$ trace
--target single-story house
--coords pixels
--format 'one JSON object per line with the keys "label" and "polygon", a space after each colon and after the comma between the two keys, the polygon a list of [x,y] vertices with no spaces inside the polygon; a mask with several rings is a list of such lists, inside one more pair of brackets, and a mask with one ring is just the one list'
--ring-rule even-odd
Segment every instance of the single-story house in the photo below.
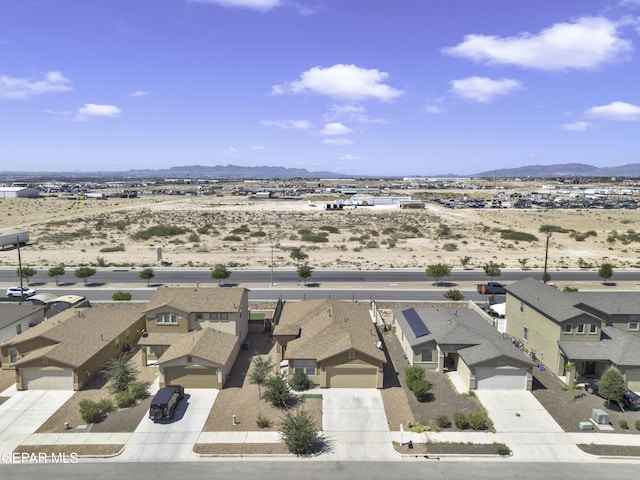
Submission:
{"label": "single-story house", "polygon": [[240,347],[240,341],[237,336],[207,327],[181,337],[165,351],[158,363],[160,371],[160,387],[172,384],[178,384],[188,388],[222,388],[227,377],[238,355]]}
{"label": "single-story house", "polygon": [[26,303],[2,302],[0,305],[0,343],[4,342],[18,335],[39,323],[43,321],[45,317],[45,307]]}
{"label": "single-story house", "polygon": [[532,389],[532,370],[535,364],[532,360],[497,331],[491,318],[471,302],[427,302],[413,308],[392,308],[396,335],[399,339],[409,363],[433,369],[441,373],[455,369],[469,390],[480,389]]}
{"label": "single-story house", "polygon": [[277,319],[273,334],[277,343],[278,360],[291,376],[298,371],[304,371],[315,385],[321,388],[383,388],[383,368],[386,361],[376,327],[369,309],[365,304],[326,299],[295,302],[285,302],[281,312]]}
{"label": "single-story house", "polygon": [[98,374],[109,360],[117,357],[136,343],[145,326],[144,311],[142,307],[127,305],[120,307],[84,308],[63,311],[52,319],[46,320],[14,338],[5,342],[0,345],[3,368],[9,367],[15,369],[17,390],[37,389],[79,390]]}

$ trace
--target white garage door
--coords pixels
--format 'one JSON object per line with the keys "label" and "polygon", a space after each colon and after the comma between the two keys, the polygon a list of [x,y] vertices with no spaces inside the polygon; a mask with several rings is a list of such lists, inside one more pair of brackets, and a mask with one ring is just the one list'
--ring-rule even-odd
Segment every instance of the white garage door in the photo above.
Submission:
{"label": "white garage door", "polygon": [[73,390],[73,371],[64,369],[50,370],[44,370],[40,368],[21,368],[23,390]]}
{"label": "white garage door", "polygon": [[526,369],[522,368],[492,367],[477,367],[475,371],[477,385],[477,389],[526,389]]}

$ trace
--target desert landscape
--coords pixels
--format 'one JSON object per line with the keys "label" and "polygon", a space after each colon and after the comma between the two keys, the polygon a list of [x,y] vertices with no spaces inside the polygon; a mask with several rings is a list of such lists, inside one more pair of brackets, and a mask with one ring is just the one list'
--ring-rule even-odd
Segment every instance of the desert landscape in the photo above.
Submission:
{"label": "desert landscape", "polygon": [[[269,268],[273,257],[274,268],[292,268],[298,265],[290,255],[292,248],[299,248],[308,255],[307,264],[313,268],[356,269],[423,268],[432,263],[446,263],[453,268],[480,268],[491,260],[506,268],[543,268],[548,233],[540,228],[551,225],[548,254],[548,270],[571,269],[595,269],[599,263],[610,262],[618,269],[639,268],[640,239],[633,229],[638,221],[638,210],[594,209],[473,209],[452,209],[427,201],[424,209],[401,209],[396,206],[346,207],[340,211],[327,211],[323,208],[326,197],[308,196],[303,200],[281,199],[258,200],[249,196],[148,195],[136,198],[123,198],[72,200],[62,197],[42,197],[34,199],[0,199],[0,234],[24,229],[30,233],[30,244],[22,250],[22,264],[37,268],[63,264],[69,268],[81,265],[142,267],[159,265],[157,248],[162,247],[162,259],[175,267],[213,268],[216,264],[224,264],[231,268]],[[17,257],[13,249],[0,250],[0,266],[17,266]],[[420,192],[411,193],[419,198]]]}

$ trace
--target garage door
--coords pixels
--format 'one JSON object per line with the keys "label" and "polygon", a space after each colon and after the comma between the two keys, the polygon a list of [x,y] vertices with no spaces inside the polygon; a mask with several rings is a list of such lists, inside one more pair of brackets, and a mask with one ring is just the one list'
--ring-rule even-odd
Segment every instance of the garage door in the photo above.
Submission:
{"label": "garage door", "polygon": [[22,385],[24,390],[73,390],[73,371],[64,369],[46,370],[39,368],[22,368],[20,370],[22,377]]}
{"label": "garage door", "polygon": [[377,367],[346,367],[334,366],[326,368],[327,376],[327,388],[377,388]]}
{"label": "garage door", "polygon": [[479,367],[475,369],[477,389],[526,389],[526,369],[522,368],[505,368],[483,367]]}
{"label": "garage door", "polygon": [[217,372],[217,368],[197,366],[182,366],[180,367],[169,367],[165,368],[165,381],[166,385],[173,384],[181,385],[186,388],[222,388],[218,381]]}
{"label": "garage door", "polygon": [[627,383],[627,388],[635,392],[640,392],[640,369],[628,369],[624,371]]}

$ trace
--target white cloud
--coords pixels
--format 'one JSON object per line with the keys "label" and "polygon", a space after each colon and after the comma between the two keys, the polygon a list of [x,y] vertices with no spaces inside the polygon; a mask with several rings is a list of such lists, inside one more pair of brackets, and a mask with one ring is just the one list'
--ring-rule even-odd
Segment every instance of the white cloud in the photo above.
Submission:
{"label": "white cloud", "polygon": [[148,92],[141,90],[137,90],[129,94],[130,97],[138,97],[147,96],[148,94]]}
{"label": "white cloud", "polygon": [[601,17],[582,17],[572,23],[557,23],[536,34],[526,32],[510,37],[502,37],[474,34],[466,35],[463,42],[456,46],[443,49],[443,53],[472,60],[479,63],[517,65],[522,67],[546,70],[590,69],[624,56],[632,51],[632,43],[620,37],[616,23]]}
{"label": "white cloud", "polygon": [[335,136],[346,135],[352,132],[352,130],[339,122],[335,122],[331,123],[326,123],[320,133],[322,135],[331,136]]}
{"label": "white cloud", "polygon": [[349,104],[333,104],[328,107],[330,110],[323,115],[323,120],[328,122],[340,119],[346,119],[352,122],[365,123],[372,123],[383,124],[388,122],[386,120],[378,118],[372,118],[366,114],[367,109],[359,105]]}
{"label": "white cloud", "polygon": [[275,127],[283,129],[309,129],[313,127],[312,123],[306,120],[297,120],[290,119],[286,120],[267,120],[259,122],[264,126],[269,127]]}
{"label": "white cloud", "polygon": [[344,138],[327,138],[322,140],[322,143],[328,145],[337,146],[352,145],[353,143],[354,142],[350,139]]}
{"label": "white cloud", "polygon": [[238,154],[239,153],[237,149],[233,147],[231,147],[227,149],[222,151],[221,153],[222,153],[225,155],[234,156]]}
{"label": "white cloud", "polygon": [[0,75],[0,99],[27,99],[37,95],[52,93],[68,92],[72,90],[69,79],[64,76],[61,72],[55,71],[45,73],[42,79],[8,77],[4,75]]}
{"label": "white cloud", "polygon": [[120,116],[122,110],[114,105],[86,104],[77,110],[75,118],[76,121],[88,121],[94,118],[114,118]]}
{"label": "white cloud", "polygon": [[258,151],[261,151],[265,149],[265,147],[264,146],[257,145],[252,147],[251,146],[252,150]]}
{"label": "white cloud", "polygon": [[242,8],[247,8],[265,12],[283,4],[283,0],[186,0],[190,2],[195,3],[215,4],[223,7]]}
{"label": "white cloud", "polygon": [[592,125],[590,122],[580,121],[575,121],[577,122],[566,123],[562,125],[561,124],[561,128],[568,131],[579,132],[585,131],[592,127]]}
{"label": "white cloud", "polygon": [[488,103],[492,101],[497,97],[507,95],[522,87],[521,83],[515,80],[505,78],[496,80],[486,77],[475,76],[451,81],[451,89],[453,93],[464,99],[484,103]]}
{"label": "white cloud", "polygon": [[442,113],[446,110],[445,109],[439,105],[435,104],[428,104],[425,108],[425,109],[427,113],[436,114]]}
{"label": "white cloud", "polygon": [[315,67],[302,73],[299,80],[273,86],[271,94],[275,95],[290,94],[298,94],[308,92],[351,101],[373,98],[383,101],[390,101],[403,94],[403,91],[393,88],[383,82],[388,78],[388,73],[373,69],[364,69],[355,65],[337,64],[327,68]]}
{"label": "white cloud", "polygon": [[356,156],[348,154],[346,154],[339,158],[339,160],[349,161],[353,161],[360,160],[361,158],[360,156]]}
{"label": "white cloud", "polygon": [[631,104],[624,102],[616,101],[606,105],[592,107],[586,110],[584,114],[586,117],[590,118],[614,121],[635,121],[640,120],[640,106]]}

